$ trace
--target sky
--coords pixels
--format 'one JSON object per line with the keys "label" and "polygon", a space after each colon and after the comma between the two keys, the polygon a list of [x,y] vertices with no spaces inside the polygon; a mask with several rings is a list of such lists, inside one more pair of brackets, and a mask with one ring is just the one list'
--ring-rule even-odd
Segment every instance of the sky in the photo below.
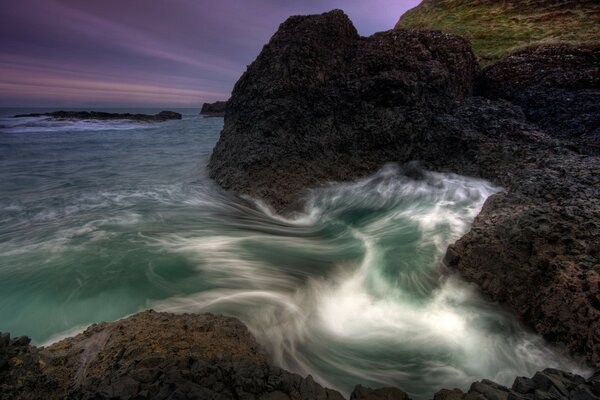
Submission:
{"label": "sky", "polygon": [[321,13],[335,8],[343,9],[350,17],[361,35],[367,36],[375,32],[391,29],[402,13],[418,4],[419,0],[15,0],[0,0],[0,107],[84,107],[89,106],[124,107],[130,106],[165,107],[198,107],[204,102],[227,99],[236,81],[283,21],[290,15]]}

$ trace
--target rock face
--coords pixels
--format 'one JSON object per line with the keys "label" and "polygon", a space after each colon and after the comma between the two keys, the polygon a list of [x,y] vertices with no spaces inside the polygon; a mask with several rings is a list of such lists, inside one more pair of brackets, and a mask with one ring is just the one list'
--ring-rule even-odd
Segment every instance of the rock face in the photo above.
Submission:
{"label": "rock face", "polygon": [[213,103],[204,103],[199,114],[209,117],[224,117],[227,104],[227,101],[217,101]]}
{"label": "rock face", "polygon": [[566,399],[575,400],[594,399],[600,397],[600,373],[595,374],[587,380],[580,376],[553,369],[545,369],[544,371],[538,372],[531,378],[517,377],[510,389],[488,380],[473,383],[466,394],[457,389],[451,390],[441,390],[434,395],[434,400],[473,400],[477,399],[512,400],[518,400]]}
{"label": "rock face", "polygon": [[20,338],[10,341],[6,333],[0,337],[0,399],[183,399],[300,399],[343,400],[339,393],[316,384],[311,377],[303,378],[271,365],[243,324],[233,318],[210,315],[177,315],[147,311],[116,322],[93,325],[83,333],[42,349],[28,346],[28,338]]}
{"label": "rock face", "polygon": [[14,118],[31,117],[39,117],[44,116],[56,119],[67,120],[130,120],[144,122],[161,122],[176,119],[182,119],[182,115],[179,113],[171,111],[162,111],[154,115],[142,114],[120,113],[97,112],[93,111],[89,112],[73,111],[54,111],[56,112],[42,113],[44,114],[36,113],[15,115]]}
{"label": "rock face", "polygon": [[235,86],[225,118],[224,130],[209,163],[210,176],[224,187],[264,200],[277,211],[286,213],[301,206],[302,190],[332,181],[351,180],[373,172],[388,162],[404,163],[419,159],[424,168],[482,177],[504,187],[506,191],[490,197],[469,233],[447,251],[446,263],[461,272],[467,280],[477,283],[485,294],[509,307],[529,328],[596,365],[600,365],[600,180],[598,150],[592,146],[598,136],[598,47],[577,48],[558,46],[539,47],[514,54],[481,73],[467,42],[460,37],[434,32],[396,30],[380,33],[367,38],[359,37],[348,18],[339,10],[320,15],[290,18],[284,23]]}
{"label": "rock face", "polygon": [[376,34],[369,38],[361,38],[347,16],[338,10],[316,16],[296,16],[287,20],[236,84],[228,108],[224,129],[209,164],[210,175],[222,186],[265,199],[279,211],[288,207],[302,189],[320,184],[328,180],[345,180],[372,172],[395,153],[401,151],[409,158],[421,144],[411,138],[431,131],[429,122],[435,114],[448,111],[454,101],[470,94],[478,68],[467,41],[459,37],[431,32],[393,31]]}
{"label": "rock face", "polygon": [[554,136],[573,140],[582,152],[600,153],[600,45],[576,47],[567,45],[548,45],[529,48],[513,53],[485,69],[482,91],[488,97],[506,99],[521,107],[529,119]]}
{"label": "rock face", "polygon": [[[0,399],[22,400],[27,399],[201,399],[314,400],[344,400],[340,393],[320,386],[309,376],[304,378],[271,365],[244,325],[234,318],[208,314],[196,315],[187,314],[179,315],[146,311],[115,322],[92,325],[83,333],[43,348],[30,347],[28,337],[11,338],[7,333],[0,334]],[[547,369],[530,378],[517,377],[511,390],[488,380],[474,383],[466,394],[459,390],[442,390],[434,395],[434,400],[459,400],[466,399],[495,400],[524,399],[591,400],[600,399],[600,371],[589,379],[556,370]],[[407,394],[398,388],[371,389],[358,385],[350,396],[350,400],[410,400]]]}

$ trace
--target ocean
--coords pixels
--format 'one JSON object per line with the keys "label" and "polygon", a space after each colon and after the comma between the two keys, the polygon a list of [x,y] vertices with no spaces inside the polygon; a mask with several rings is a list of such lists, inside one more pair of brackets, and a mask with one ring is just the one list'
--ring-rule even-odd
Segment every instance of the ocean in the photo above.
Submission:
{"label": "ocean", "polygon": [[[1,109],[0,114],[0,331],[31,336],[35,345],[44,345],[79,332],[93,322],[114,320],[151,307],[157,311],[222,313],[240,318],[279,366],[304,375],[310,374],[320,383],[348,394],[357,383],[373,387],[398,386],[417,399],[428,398],[439,388],[467,388],[472,381],[486,378],[510,385],[517,375],[526,375],[548,366],[584,373],[580,366],[549,348],[542,339],[523,329],[512,316],[480,296],[476,288],[445,269],[441,261],[447,247],[466,232],[488,196],[502,189],[486,181],[457,175],[428,172],[418,182],[402,175],[393,163],[371,176],[355,182],[335,183],[305,193],[306,209],[286,218],[274,214],[262,202],[224,192],[207,177],[206,165],[223,125],[223,118],[202,118],[195,109],[178,110],[184,119],[158,123],[140,123],[124,121],[52,121],[42,117],[12,119],[12,114],[45,111]],[[113,111],[155,113],[161,110],[109,110]]]}

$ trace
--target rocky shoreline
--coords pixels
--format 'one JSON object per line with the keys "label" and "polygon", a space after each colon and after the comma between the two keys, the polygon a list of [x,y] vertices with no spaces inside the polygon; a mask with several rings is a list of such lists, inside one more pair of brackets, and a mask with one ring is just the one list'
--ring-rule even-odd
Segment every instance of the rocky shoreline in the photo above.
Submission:
{"label": "rocky shoreline", "polygon": [[224,129],[209,163],[210,176],[223,187],[261,199],[276,211],[289,214],[302,207],[306,190],[336,181],[350,181],[377,171],[388,162],[405,163],[418,160],[425,169],[485,178],[506,190],[489,198],[469,232],[448,250],[445,262],[480,287],[482,292],[512,311],[521,322],[553,344],[600,367],[600,176],[597,172],[600,131],[600,46],[545,45],[521,50],[482,70],[477,62],[467,39],[439,32],[396,29],[362,38],[344,13],[338,10],[323,14],[292,17],[286,20],[234,87],[225,117]]}
{"label": "rocky shoreline", "polygon": [[182,115],[179,113],[171,111],[162,111],[154,115],[144,114],[120,113],[97,112],[93,111],[89,112],[85,111],[54,111],[56,112],[20,114],[14,116],[14,118],[33,117],[47,117],[60,120],[128,120],[142,122],[162,122],[170,120],[178,120],[182,119]]}
{"label": "rocky shoreline", "polygon": [[[149,310],[112,323],[94,324],[80,334],[63,340],[44,348],[31,346],[27,337],[10,338],[9,334],[0,334],[0,399],[249,399],[272,400],[344,400],[338,391],[322,387],[309,376],[304,378],[272,365],[265,354],[243,324],[235,318],[206,314],[201,315],[160,313]],[[600,398],[600,371],[587,379],[580,376],[547,368],[530,378],[517,377],[510,389],[487,380],[473,383],[466,393],[458,389],[443,389],[432,395],[435,400],[487,399],[491,400],[544,399],[588,400]],[[410,400],[409,395],[397,388],[372,389],[357,385],[349,397],[353,400]]]}

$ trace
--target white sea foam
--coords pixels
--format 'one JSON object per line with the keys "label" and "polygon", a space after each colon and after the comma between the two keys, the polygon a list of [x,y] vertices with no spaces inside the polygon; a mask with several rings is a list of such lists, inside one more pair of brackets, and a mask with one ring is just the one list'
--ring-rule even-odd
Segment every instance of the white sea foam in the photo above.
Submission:
{"label": "white sea foam", "polygon": [[282,257],[278,266],[255,257],[252,247],[266,243],[271,251],[285,253],[297,247],[316,254],[327,254],[327,243],[297,236],[281,235],[275,237],[267,233],[209,238],[171,236],[158,243],[163,247],[195,257],[208,282],[214,283],[214,289],[158,302],[156,308],[172,311],[218,311],[242,318],[279,365],[304,375],[311,374],[320,382],[348,393],[351,381],[377,385],[399,385],[418,398],[439,388],[467,384],[480,378],[490,378],[509,385],[516,375],[527,375],[542,367],[555,366],[577,371],[577,366],[554,352],[538,337],[523,330],[510,315],[482,299],[474,288],[442,270],[441,261],[447,246],[465,233],[488,197],[500,189],[484,181],[451,174],[428,173],[416,180],[403,176],[397,167],[388,166],[379,173],[355,183],[334,185],[313,192],[304,214],[290,220],[270,214],[265,206],[266,217],[293,229],[311,229],[324,224],[341,227],[340,237],[354,237],[352,246],[361,246],[363,254],[359,262],[340,262],[319,274],[289,274],[284,266],[289,262]]}

